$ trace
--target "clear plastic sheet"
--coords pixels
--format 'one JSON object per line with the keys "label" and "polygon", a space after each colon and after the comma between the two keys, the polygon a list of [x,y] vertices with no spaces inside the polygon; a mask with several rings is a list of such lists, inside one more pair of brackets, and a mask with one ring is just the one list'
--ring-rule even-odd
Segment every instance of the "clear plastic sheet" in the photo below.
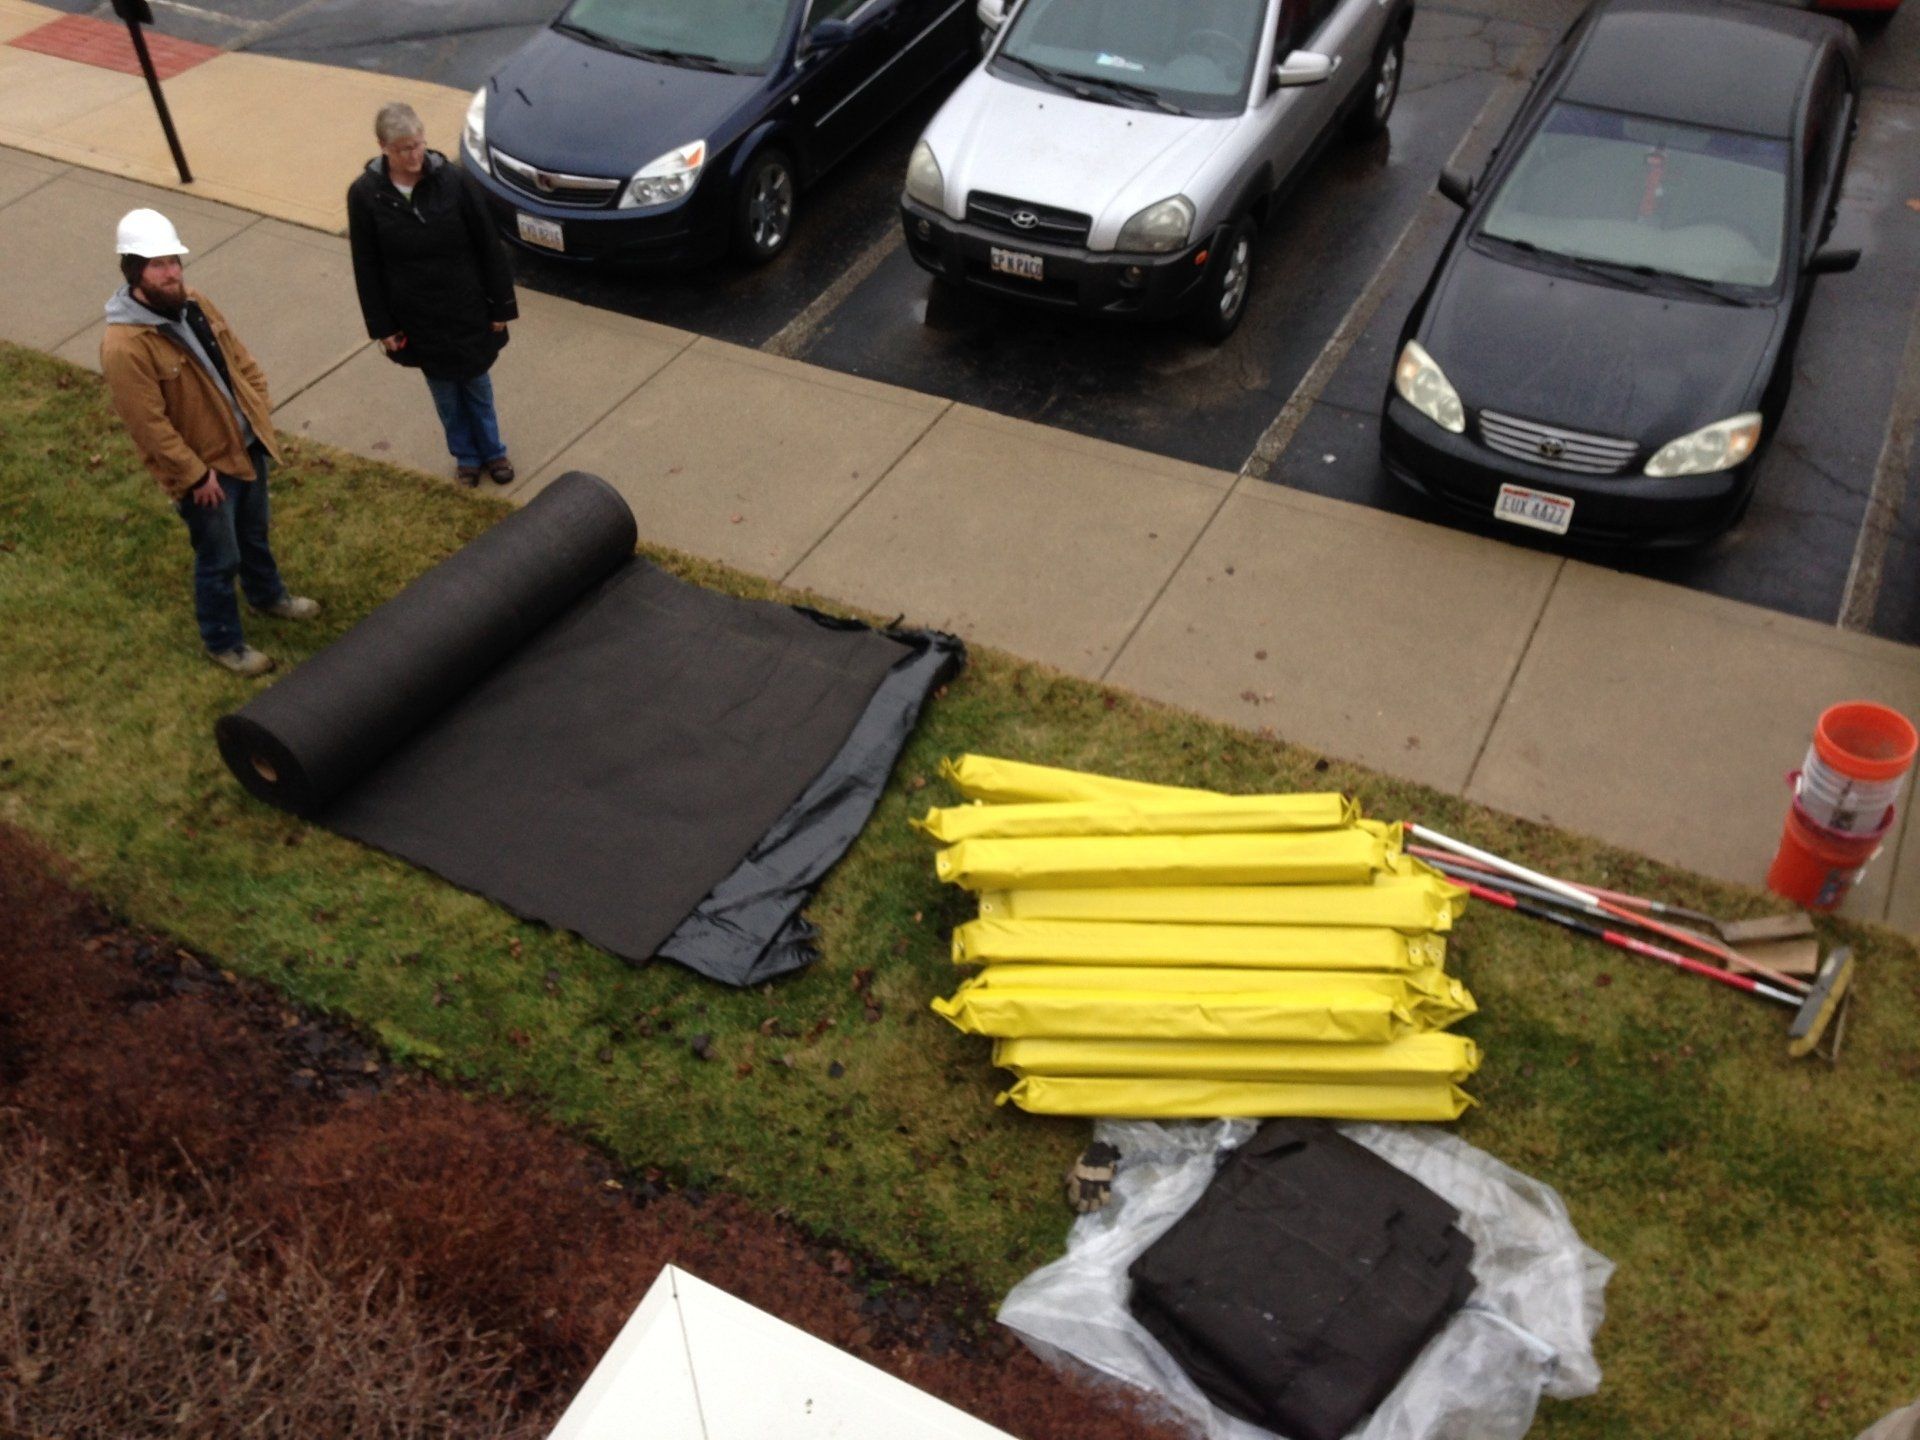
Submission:
{"label": "clear plastic sheet", "polygon": [[[1541,1394],[1567,1400],[1595,1392],[1602,1377],[1591,1346],[1604,1314],[1604,1289],[1614,1265],[1581,1241],[1557,1193],[1446,1132],[1424,1127],[1354,1124],[1340,1129],[1427,1186],[1460,1211],[1459,1227],[1474,1242],[1476,1291],[1351,1440],[1521,1440],[1531,1425]],[[1207,1189],[1221,1154],[1245,1142],[1257,1127],[1247,1120],[1176,1124],[1101,1120],[1094,1137],[1118,1147],[1122,1157],[1109,1206],[1074,1222],[1065,1257],[1025,1278],[1008,1294],[997,1317],[1044,1357],[1066,1368],[1076,1364],[1161,1397],[1170,1412],[1209,1440],[1266,1440],[1273,1433],[1218,1411],[1127,1309],[1128,1266]]]}

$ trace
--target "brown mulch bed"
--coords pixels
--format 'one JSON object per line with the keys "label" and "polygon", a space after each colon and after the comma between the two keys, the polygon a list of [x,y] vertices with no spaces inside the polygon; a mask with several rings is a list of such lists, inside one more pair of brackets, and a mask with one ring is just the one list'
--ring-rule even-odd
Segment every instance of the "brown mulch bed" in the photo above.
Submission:
{"label": "brown mulch bed", "polygon": [[1170,1440],[1179,1433],[1135,1413],[1123,1397],[1061,1377],[994,1325],[980,1296],[912,1286],[731,1196],[668,1188],[655,1173],[621,1174],[593,1149],[499,1101],[468,1095],[389,1064],[375,1048],[162,938],[130,931],[58,877],[58,867],[15,832],[0,827],[0,1225],[0,1436],[297,1435],[543,1435],[665,1263],[671,1262],[1025,1440]]}

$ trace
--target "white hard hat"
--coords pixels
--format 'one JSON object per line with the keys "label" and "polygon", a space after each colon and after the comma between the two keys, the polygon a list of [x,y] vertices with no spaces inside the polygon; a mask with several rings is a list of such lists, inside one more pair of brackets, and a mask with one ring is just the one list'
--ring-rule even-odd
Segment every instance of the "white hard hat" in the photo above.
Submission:
{"label": "white hard hat", "polygon": [[171,221],[154,209],[140,208],[128,212],[119,222],[117,233],[117,254],[134,255],[149,259],[187,255],[189,251],[181,241]]}

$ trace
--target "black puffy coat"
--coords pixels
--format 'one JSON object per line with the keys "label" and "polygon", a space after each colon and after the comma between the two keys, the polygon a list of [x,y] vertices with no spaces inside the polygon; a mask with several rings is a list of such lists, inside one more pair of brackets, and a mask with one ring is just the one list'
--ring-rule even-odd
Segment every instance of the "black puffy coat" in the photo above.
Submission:
{"label": "black puffy coat", "polygon": [[492,331],[493,322],[517,319],[513,280],[504,245],[492,227],[477,182],[438,152],[428,151],[427,164],[409,202],[389,180],[385,156],[376,156],[349,188],[347,202],[351,251],[359,298],[369,335],[377,340],[402,331],[408,343],[389,358],[439,379],[467,380],[487,372],[506,341],[506,331]]}

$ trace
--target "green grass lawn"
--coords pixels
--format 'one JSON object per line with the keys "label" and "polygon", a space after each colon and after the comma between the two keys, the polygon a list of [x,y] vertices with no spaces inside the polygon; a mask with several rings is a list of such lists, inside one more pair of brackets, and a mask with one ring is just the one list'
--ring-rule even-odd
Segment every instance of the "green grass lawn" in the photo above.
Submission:
{"label": "green grass lawn", "polygon": [[[1059,1250],[1068,1220],[1058,1182],[1087,1127],[995,1108],[987,1042],[958,1035],[925,1008],[955,983],[946,941],[968,898],[941,888],[907,816],[952,798],[935,774],[941,756],[972,750],[1228,791],[1347,789],[1378,818],[1413,816],[1551,870],[1740,914],[1768,909],[1766,897],[1670,872],[1632,856],[985,651],[930,709],[869,829],[813,905],[826,956],[811,972],[747,994],[726,991],[668,964],[639,970],[249,799],[217,760],[212,722],[253,692],[201,659],[191,613],[187,538],[121,437],[96,378],[45,357],[0,345],[0,816],[45,840],[110,905],[376,1034],[397,1057],[525,1099],[635,1165],[738,1191],[914,1278],[957,1278],[992,1296]],[[1475,910],[1457,929],[1451,959],[1482,1007],[1465,1029],[1488,1051],[1462,1135],[1561,1190],[1585,1238],[1619,1264],[1599,1345],[1607,1382],[1598,1398],[1546,1407],[1535,1433],[1552,1437],[1846,1437],[1920,1388],[1920,965],[1906,940],[1876,928],[1832,926],[1860,952],[1859,998],[1840,1069],[1785,1059],[1786,1012],[1518,917]],[[254,622],[251,640],[295,663],[505,513],[504,507],[409,473],[299,443],[275,481],[277,551],[291,582],[328,607],[317,628]],[[656,556],[673,571],[734,593],[765,595],[769,586],[671,555]]]}

